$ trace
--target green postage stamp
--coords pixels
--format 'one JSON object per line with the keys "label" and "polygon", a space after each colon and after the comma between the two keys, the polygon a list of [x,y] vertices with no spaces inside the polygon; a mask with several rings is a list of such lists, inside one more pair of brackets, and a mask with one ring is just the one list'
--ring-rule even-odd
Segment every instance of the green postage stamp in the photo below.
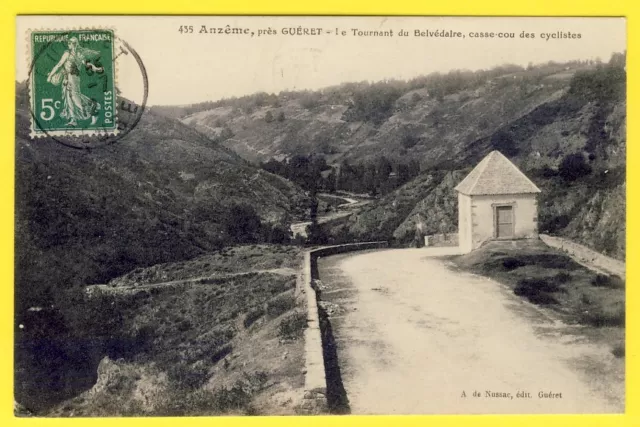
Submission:
{"label": "green postage stamp", "polygon": [[63,135],[68,136],[105,135],[117,133],[117,117],[115,105],[116,90],[115,79],[116,72],[114,62],[114,32],[108,29],[89,29],[85,30],[50,31],[34,31],[30,33],[31,58],[30,81],[31,125],[31,137]]}

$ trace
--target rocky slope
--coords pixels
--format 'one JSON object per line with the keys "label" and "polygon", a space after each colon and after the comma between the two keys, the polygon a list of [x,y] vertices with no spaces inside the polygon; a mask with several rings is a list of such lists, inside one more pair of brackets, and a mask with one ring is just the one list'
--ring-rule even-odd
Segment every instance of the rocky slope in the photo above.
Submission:
{"label": "rocky slope", "polygon": [[376,84],[349,84],[319,92],[289,93],[225,101],[183,109],[162,110],[181,117],[182,122],[220,139],[224,145],[250,160],[290,157],[295,154],[318,154],[337,167],[345,161],[353,163],[371,161],[382,156],[392,159],[418,159],[422,168],[422,175],[374,203],[336,228],[357,238],[388,238],[405,239],[419,214],[424,219],[428,232],[452,231],[456,223],[454,187],[466,172],[492,150],[497,149],[514,161],[542,190],[540,216],[540,231],[564,235],[619,259],[625,254],[626,76],[623,55],[614,55],[609,64],[577,63],[543,65],[525,70],[508,68],[476,73],[456,72],[409,82],[384,82]]}
{"label": "rocky slope", "polygon": [[[71,374],[65,379],[61,372],[76,372],[92,366],[101,353],[101,345],[81,337],[89,327],[81,323],[69,325],[67,313],[87,314],[77,300],[86,284],[104,283],[131,270],[164,262],[185,260],[236,243],[229,231],[237,229],[238,218],[231,215],[240,206],[249,213],[254,241],[264,241],[275,225],[287,231],[291,221],[304,213],[308,198],[301,189],[287,180],[254,167],[234,153],[180,122],[146,112],[137,127],[125,138],[109,146],[92,150],[76,150],[63,146],[48,138],[33,140],[29,138],[29,115],[26,88],[18,84],[16,122],[15,322],[16,394],[25,397],[33,387],[43,387],[56,399],[65,399],[92,382],[89,377]],[[30,401],[29,408],[45,407],[51,401]]]}
{"label": "rocky slope", "polygon": [[17,103],[16,160],[16,207],[17,289],[30,288],[30,297],[35,297],[35,289],[52,288],[74,284],[100,283],[136,267],[191,257],[224,244],[229,208],[235,205],[249,205],[256,211],[262,222],[286,225],[305,210],[306,196],[297,186],[282,178],[253,167],[234,153],[181,123],[146,112],[137,128],[122,140],[103,148],[92,150],[73,150],[48,139],[31,140],[28,136],[29,121],[24,88],[19,86]]}

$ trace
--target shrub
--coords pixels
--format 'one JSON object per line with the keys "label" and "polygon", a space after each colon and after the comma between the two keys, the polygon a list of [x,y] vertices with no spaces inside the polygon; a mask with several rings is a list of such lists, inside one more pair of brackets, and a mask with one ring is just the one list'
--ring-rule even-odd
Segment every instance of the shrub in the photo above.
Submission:
{"label": "shrub", "polygon": [[624,302],[607,307],[595,308],[591,310],[583,312],[580,319],[581,323],[582,323],[598,327],[609,326],[625,326],[625,311]]}
{"label": "shrub", "polygon": [[213,394],[212,405],[217,411],[224,412],[236,409],[244,409],[248,407],[251,401],[251,395],[245,390],[239,381],[230,388],[225,388],[218,390]]}
{"label": "shrub", "polygon": [[420,136],[413,134],[409,132],[406,132],[401,138],[401,143],[404,148],[408,149],[413,147],[419,143],[421,139]]}
{"label": "shrub", "polygon": [[226,223],[225,226],[228,234],[235,242],[242,243],[246,243],[256,241],[261,227],[261,221],[253,206],[243,204],[239,204],[231,207],[225,219]]}
{"label": "shrub", "polygon": [[527,265],[525,264],[527,263],[520,259],[512,257],[508,257],[504,259],[503,259],[502,263],[504,268],[507,270],[511,270]]}
{"label": "shrub", "polygon": [[560,215],[548,214],[542,213],[540,219],[540,231],[553,234],[567,227],[572,219],[568,215],[564,214]]}
{"label": "shrub", "polygon": [[265,122],[269,123],[273,122],[274,119],[273,114],[271,111],[267,111],[267,113],[265,115]]}
{"label": "shrub", "polygon": [[596,287],[602,287],[614,289],[624,289],[625,283],[619,276],[615,275],[610,275],[612,276],[601,274],[597,274],[592,280],[592,285]]}
{"label": "shrub", "polygon": [[591,173],[592,169],[587,163],[582,153],[573,153],[564,157],[560,164],[558,171],[560,176],[566,181],[574,181],[579,178],[587,175]]}
{"label": "shrub", "polygon": [[526,297],[531,302],[535,304],[545,305],[550,304],[555,304],[558,302],[550,293],[559,291],[560,287],[555,283],[546,279],[534,279],[526,278],[519,281],[514,289],[514,293],[519,296]]}
{"label": "shrub", "polygon": [[264,307],[260,306],[249,311],[246,316],[243,322],[245,328],[247,328],[252,325],[255,321],[262,317],[265,313]]}
{"label": "shrub", "polygon": [[183,319],[178,325],[177,329],[181,332],[185,332],[191,329],[192,327],[192,325],[190,321],[186,319]]}
{"label": "shrub", "polygon": [[560,272],[555,275],[553,279],[556,283],[561,284],[563,284],[569,282],[572,278],[571,274],[564,272]]}
{"label": "shrub", "polygon": [[211,355],[211,360],[214,364],[218,362],[232,352],[232,345],[228,344],[222,347]]}
{"label": "shrub", "polygon": [[293,296],[289,295],[283,295],[272,300],[268,302],[266,312],[271,317],[276,317],[294,308],[296,304]]}
{"label": "shrub", "polygon": [[279,336],[284,339],[290,339],[295,340],[303,337],[303,332],[307,325],[307,321],[305,313],[300,312],[296,312],[289,315],[283,319],[280,323],[278,333]]}
{"label": "shrub", "polygon": [[517,295],[528,295],[533,293],[542,292],[556,292],[560,290],[558,284],[553,282],[548,279],[538,278],[526,278],[520,280],[517,285],[514,291]]}
{"label": "shrub", "polygon": [[612,348],[612,353],[616,358],[620,358],[625,357],[625,343],[623,342],[614,346],[613,350]]}
{"label": "shrub", "polygon": [[207,367],[201,364],[189,365],[182,363],[177,363],[170,367],[167,372],[167,376],[170,382],[173,383],[174,387],[178,389],[193,390],[199,388],[207,382],[210,376]]}
{"label": "shrub", "polygon": [[532,303],[540,305],[542,305],[557,304],[558,302],[552,295],[547,292],[538,292],[538,293],[528,296],[528,300]]}

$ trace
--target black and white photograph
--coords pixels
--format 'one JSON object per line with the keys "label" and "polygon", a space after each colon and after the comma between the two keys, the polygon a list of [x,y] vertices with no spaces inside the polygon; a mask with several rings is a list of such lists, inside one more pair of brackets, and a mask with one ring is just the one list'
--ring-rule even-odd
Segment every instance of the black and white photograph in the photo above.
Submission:
{"label": "black and white photograph", "polygon": [[134,417],[492,414],[621,414],[625,412],[626,96],[626,20],[610,17],[242,16],[24,16],[16,18],[14,412],[17,417]]}

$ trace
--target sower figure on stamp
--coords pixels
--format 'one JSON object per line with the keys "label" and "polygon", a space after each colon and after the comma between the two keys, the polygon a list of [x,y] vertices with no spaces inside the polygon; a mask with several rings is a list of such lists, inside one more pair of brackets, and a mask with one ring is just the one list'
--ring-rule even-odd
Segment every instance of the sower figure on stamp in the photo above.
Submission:
{"label": "sower figure on stamp", "polygon": [[77,126],[77,120],[86,120],[91,119],[91,125],[96,123],[100,104],[96,101],[82,94],[81,89],[80,69],[86,68],[98,73],[103,71],[103,67],[97,67],[88,60],[92,57],[97,57],[100,53],[94,50],[79,46],[77,37],[71,37],[68,42],[68,49],[63,54],[60,60],[53,68],[47,77],[47,81],[57,86],[62,82],[62,93],[63,109],[60,116],[68,120],[67,126]]}

